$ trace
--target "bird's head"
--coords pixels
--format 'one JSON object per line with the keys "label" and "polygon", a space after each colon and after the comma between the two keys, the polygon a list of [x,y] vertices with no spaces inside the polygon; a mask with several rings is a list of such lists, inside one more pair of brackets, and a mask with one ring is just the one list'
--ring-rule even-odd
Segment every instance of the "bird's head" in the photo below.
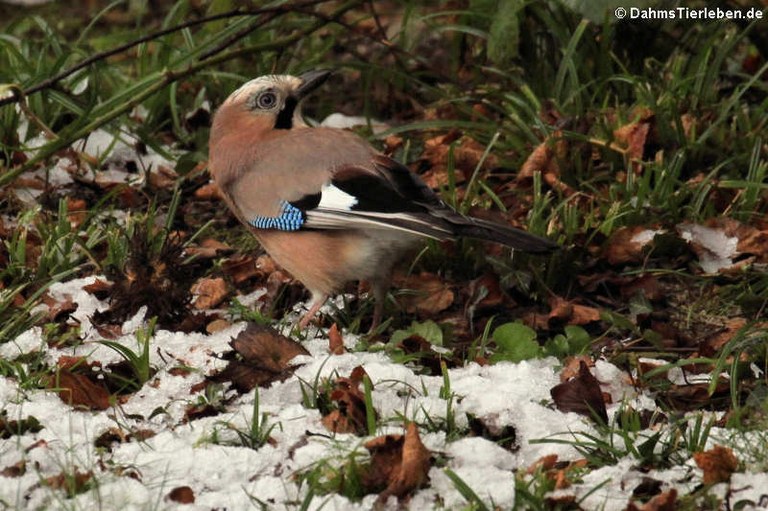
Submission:
{"label": "bird's head", "polygon": [[285,75],[265,75],[247,82],[229,96],[219,109],[218,116],[224,113],[234,114],[238,117],[244,114],[252,118],[257,125],[265,129],[275,129],[282,130],[305,125],[301,113],[301,104],[303,99],[325,82],[332,72],[328,70],[318,70],[307,72],[299,76]]}

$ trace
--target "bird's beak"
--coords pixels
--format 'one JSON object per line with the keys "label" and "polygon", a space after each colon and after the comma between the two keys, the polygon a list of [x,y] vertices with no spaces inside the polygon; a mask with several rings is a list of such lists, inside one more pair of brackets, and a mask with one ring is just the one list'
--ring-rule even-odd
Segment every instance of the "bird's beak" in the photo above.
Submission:
{"label": "bird's beak", "polygon": [[328,78],[332,74],[331,70],[324,69],[322,70],[317,70],[309,71],[300,75],[299,78],[302,82],[295,92],[296,96],[299,100],[302,99],[311,93],[323,84]]}

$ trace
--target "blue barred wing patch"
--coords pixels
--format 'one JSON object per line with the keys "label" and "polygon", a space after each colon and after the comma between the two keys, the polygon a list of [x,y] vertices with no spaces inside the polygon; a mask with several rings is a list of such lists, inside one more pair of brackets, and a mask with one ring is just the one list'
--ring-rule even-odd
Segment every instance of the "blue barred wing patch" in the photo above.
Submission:
{"label": "blue barred wing patch", "polygon": [[258,229],[273,229],[283,231],[294,231],[299,230],[305,221],[305,217],[302,211],[298,208],[285,201],[281,201],[281,210],[279,215],[274,217],[258,216],[250,221],[251,225]]}

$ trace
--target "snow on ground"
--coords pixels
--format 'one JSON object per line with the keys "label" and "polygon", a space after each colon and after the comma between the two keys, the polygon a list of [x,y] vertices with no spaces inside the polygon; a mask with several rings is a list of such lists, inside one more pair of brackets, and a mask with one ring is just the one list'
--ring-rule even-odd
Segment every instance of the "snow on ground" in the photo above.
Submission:
{"label": "snow on ground", "polygon": [[[253,412],[254,392],[235,398],[224,413],[184,423],[186,407],[201,397],[189,389],[226,363],[217,356],[229,350],[229,341],[245,327],[239,323],[212,335],[158,331],[152,341],[151,364],[159,370],[152,381],[122,403],[101,412],[79,411],[63,403],[52,391],[20,389],[14,380],[0,377],[0,403],[9,421],[37,417],[44,429],[0,440],[0,470],[25,459],[27,472],[18,477],[0,477],[0,503],[11,509],[58,509],[248,509],[262,502],[275,509],[298,509],[308,490],[294,476],[323,462],[339,465],[353,452],[364,453],[364,438],[343,434],[333,437],[324,429],[318,410],[303,408],[301,381],[312,382],[318,377],[347,376],[354,367],[362,365],[374,384],[373,403],[383,420],[378,434],[402,433],[401,416],[424,424],[427,417],[436,422],[446,418],[447,401],[439,397],[444,378],[420,375],[409,367],[393,362],[381,351],[328,356],[328,341],[324,333],[302,343],[312,354],[294,359],[300,366],[292,377],[259,391],[261,412],[267,412],[274,442],[256,450],[233,445],[236,435],[225,423],[246,430]],[[466,426],[467,413],[515,429],[517,449],[509,451],[479,436],[448,441],[444,432],[420,431],[425,447],[446,457],[448,465],[486,502],[508,510],[515,505],[515,471],[526,469],[544,455],[557,454],[562,461],[582,457],[570,444],[531,442],[548,437],[567,439],[577,432],[595,433],[588,420],[573,413],[559,413],[552,404],[548,389],[559,383],[557,359],[547,359],[482,366],[473,363],[449,371],[451,388],[456,396],[452,407],[459,428]],[[628,458],[614,465],[591,471],[582,482],[559,492],[578,497],[586,509],[623,510],[642,476],[653,477],[686,493],[701,481],[694,463],[642,475]],[[80,356],[105,364],[120,361],[118,353],[102,344],[88,317],[105,306],[81,288],[93,281],[93,277],[52,285],[51,295],[60,299],[68,295],[80,306],[74,315],[81,322],[86,342],[74,349],[50,349],[46,359],[53,364],[61,355]],[[441,467],[430,469],[430,485],[414,494],[410,509],[463,508],[467,503]],[[609,405],[609,417],[623,401],[632,403],[635,409],[654,408],[653,400],[636,392],[615,366],[599,360],[594,371],[615,404]],[[42,479],[75,471],[94,471],[95,486],[68,500],[62,492],[41,484]],[[36,327],[1,347],[5,360],[43,348],[42,331]],[[339,495],[315,496],[309,509],[340,510],[371,509],[377,495],[370,495],[356,504]],[[95,446],[95,440],[112,427],[127,431],[150,430],[156,434],[143,440],[114,443],[111,452]],[[170,490],[188,485],[195,494],[195,504],[183,505],[167,500]],[[135,332],[143,323],[141,314],[124,325],[128,333],[116,341],[136,349]],[[765,487],[766,477],[741,474],[745,488]],[[195,368],[188,375],[170,370],[180,366]],[[759,502],[759,490],[744,490]],[[357,339],[347,334],[345,343],[352,347]],[[396,508],[395,498],[390,498],[389,507]]]}

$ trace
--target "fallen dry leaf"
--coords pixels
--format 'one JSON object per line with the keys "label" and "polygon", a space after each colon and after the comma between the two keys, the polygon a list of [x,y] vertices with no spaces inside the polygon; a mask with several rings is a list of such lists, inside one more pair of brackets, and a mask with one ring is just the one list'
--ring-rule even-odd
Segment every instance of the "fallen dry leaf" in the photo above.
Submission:
{"label": "fallen dry leaf", "polygon": [[739,462],[731,449],[716,444],[711,450],[693,453],[693,457],[697,465],[703,472],[703,481],[705,485],[710,485],[729,481],[732,474],[737,470]]}
{"label": "fallen dry leaf", "polygon": [[466,303],[465,309],[465,313],[474,312],[486,309],[497,307],[504,303],[505,296],[501,290],[498,276],[489,272],[485,272],[482,276],[472,280],[469,284],[468,289],[469,298]]}
{"label": "fallen dry leaf", "polygon": [[78,227],[86,220],[88,213],[88,203],[83,199],[71,197],[67,197],[67,217],[73,227]]}
{"label": "fallen dry leaf", "polygon": [[192,287],[193,300],[192,305],[199,310],[205,310],[214,308],[224,301],[228,294],[228,290],[225,280],[220,278],[204,278],[197,281]]}
{"label": "fallen dry leaf", "polygon": [[554,295],[548,300],[551,310],[548,317],[548,322],[557,322],[558,324],[583,325],[600,320],[600,311],[596,308],[575,303]]}
{"label": "fallen dry leaf", "polygon": [[714,393],[710,395],[709,390],[709,383],[694,383],[686,385],[672,385],[659,395],[659,398],[664,400],[670,408],[679,411],[690,411],[699,409],[705,407],[716,406],[716,401],[727,402],[730,387],[728,382],[722,380],[717,383]]}
{"label": "fallen dry leaf", "polygon": [[499,416],[495,413],[479,417],[475,417],[474,415],[467,413],[468,425],[471,432],[474,436],[478,436],[490,440],[508,450],[513,451],[519,447],[516,442],[517,433],[514,426],[507,424],[500,424]]}
{"label": "fallen dry leaf", "polygon": [[651,229],[645,226],[634,226],[632,227],[623,227],[618,229],[610,236],[603,249],[603,255],[611,265],[617,266],[632,263],[641,263],[645,257],[647,252],[646,248],[652,243],[655,236],[664,232],[656,229]]}
{"label": "fallen dry leaf", "polygon": [[558,409],[564,412],[574,412],[594,419],[595,415],[606,424],[608,420],[605,403],[598,381],[591,373],[587,364],[582,359],[579,363],[579,372],[577,376],[557,385],[549,391]]}
{"label": "fallen dry leaf", "polygon": [[293,370],[289,364],[292,359],[299,355],[309,355],[308,351],[298,343],[280,334],[270,327],[253,323],[249,323],[246,329],[229,343],[240,359],[231,360],[225,369],[216,375],[210,376],[209,380],[216,382],[231,381],[234,387],[242,393],[248,392],[256,386],[268,386],[275,381],[280,381],[291,375]]}
{"label": "fallen dry leaf", "polygon": [[406,311],[411,314],[416,313],[423,317],[426,316],[432,316],[447,309],[453,304],[455,294],[451,291],[450,286],[442,281],[439,276],[431,273],[421,273],[417,275],[411,275],[403,279],[397,281],[397,285],[402,289],[412,290],[414,293],[399,297],[399,300]]}
{"label": "fallen dry leaf", "polygon": [[70,497],[81,493],[87,490],[93,476],[93,471],[81,472],[75,467],[74,474],[62,472],[57,475],[49,477],[43,480],[43,484],[53,489],[60,489],[65,491]]}
{"label": "fallen dry leaf", "polygon": [[565,382],[572,378],[578,377],[581,371],[581,364],[584,363],[589,367],[594,367],[594,361],[587,355],[580,355],[578,356],[571,356],[566,358],[559,376],[561,382]]}
{"label": "fallen dry leaf", "polygon": [[528,187],[532,185],[534,173],[540,172],[545,182],[551,187],[568,197],[575,194],[576,190],[561,180],[559,162],[564,160],[569,150],[569,143],[562,135],[561,130],[556,130],[537,146],[528,157],[521,167],[515,179],[515,185]]}
{"label": "fallen dry leaf", "polygon": [[728,318],[722,330],[718,331],[707,337],[699,344],[699,354],[704,357],[717,357],[725,344],[732,340],[739,330],[746,326],[747,320],[741,317]]}
{"label": "fallen dry leaf", "polygon": [[329,352],[334,355],[342,355],[345,351],[343,340],[343,338],[337,324],[335,322],[330,328],[328,333],[329,339]]}
{"label": "fallen dry leaf", "polygon": [[544,470],[544,471],[553,469],[558,461],[559,458],[557,454],[550,454],[541,457],[528,467],[526,472],[531,475],[540,469]]}
{"label": "fallen dry leaf", "polygon": [[91,284],[85,285],[82,289],[88,293],[93,295],[100,300],[104,300],[108,298],[113,285],[110,283],[102,279],[97,279]]}
{"label": "fallen dry leaf", "polygon": [[185,250],[186,254],[191,256],[193,255],[203,259],[211,259],[227,253],[231,253],[233,250],[230,246],[215,239],[211,238],[206,238],[205,240],[201,241],[199,245],[195,245],[187,246]]}
{"label": "fallen dry leaf", "polygon": [[362,436],[368,433],[367,414],[364,394],[360,389],[360,385],[366,375],[364,370],[360,365],[352,370],[350,377],[340,377],[335,380],[333,389],[329,397],[336,407],[322,418],[323,425],[330,431],[334,433],[350,433]]}
{"label": "fallen dry leaf", "polygon": [[104,410],[110,407],[109,399],[110,394],[103,385],[95,383],[84,375],[71,372],[66,369],[61,369],[53,376],[49,377],[47,388],[56,391],[61,399],[72,406],[94,410]]}
{"label": "fallen dry leaf", "polygon": [[651,126],[651,122],[653,119],[653,114],[649,112],[640,113],[640,118],[634,121],[617,128],[613,133],[614,139],[614,143],[624,149],[624,153],[632,162],[632,169],[635,173],[639,173],[642,168],[639,161],[642,160]]}
{"label": "fallen dry leaf", "polygon": [[8,478],[14,478],[22,476],[26,473],[26,463],[24,460],[20,460],[20,461],[12,465],[7,466],[0,470],[0,476]]}
{"label": "fallen dry leaf", "polygon": [[483,159],[486,151],[486,147],[470,137],[464,136],[457,130],[453,130],[448,133],[425,140],[422,161],[427,163],[430,169],[421,176],[430,187],[437,188],[444,185],[448,182],[447,169],[451,151],[452,155],[456,181],[460,183],[470,178],[478,166],[482,163],[481,169],[489,169],[498,166],[498,159],[492,152]]}
{"label": "fallen dry leaf", "polygon": [[639,295],[650,301],[661,301],[665,296],[657,276],[652,274],[643,274],[636,278],[631,278],[626,280],[620,284],[620,292],[623,299],[627,301],[634,296]]}
{"label": "fallen dry leaf", "polygon": [[255,277],[264,277],[272,272],[261,272],[257,266],[257,260],[253,256],[240,254],[235,256],[230,257],[224,260],[222,264],[222,270],[230,277],[236,286]]}
{"label": "fallen dry leaf", "polygon": [[30,416],[25,419],[15,420],[7,420],[7,411],[3,410],[0,413],[0,439],[7,439],[16,435],[23,435],[28,432],[32,433],[36,433],[43,429],[38,420],[34,416]]}
{"label": "fallen dry leaf", "polygon": [[172,169],[164,165],[159,165],[150,172],[149,171],[148,181],[151,186],[155,188],[169,190],[174,187],[179,177],[177,173]]}
{"label": "fallen dry leaf", "polygon": [[431,466],[431,453],[423,444],[420,439],[417,426],[413,423],[408,423],[405,435],[388,435],[376,438],[366,443],[365,447],[371,453],[371,463],[364,468],[361,478],[362,485],[369,493],[381,490],[376,502],[380,505],[385,504],[389,497],[394,495],[401,501],[413,492],[428,482],[428,473]]}
{"label": "fallen dry leaf", "polygon": [[193,490],[188,486],[180,486],[173,489],[167,494],[166,499],[170,501],[177,502],[183,504],[191,504],[195,502],[195,498]]}
{"label": "fallen dry leaf", "polygon": [[428,481],[428,473],[431,466],[431,453],[422,443],[415,423],[410,423],[407,427],[402,450],[402,459],[399,470],[393,471],[389,486],[377,497],[377,502],[385,503],[390,495],[394,495],[400,500],[409,495]]}
{"label": "fallen dry leaf", "polygon": [[639,506],[633,502],[630,502],[627,507],[627,511],[678,511],[677,492],[673,487],[668,492],[662,493],[653,497],[647,502]]}
{"label": "fallen dry leaf", "polygon": [[73,300],[71,295],[69,294],[64,295],[63,300],[59,301],[55,299],[49,294],[45,293],[42,298],[42,302],[49,307],[48,311],[45,317],[48,322],[58,322],[63,320],[78,309],[78,305]]}

